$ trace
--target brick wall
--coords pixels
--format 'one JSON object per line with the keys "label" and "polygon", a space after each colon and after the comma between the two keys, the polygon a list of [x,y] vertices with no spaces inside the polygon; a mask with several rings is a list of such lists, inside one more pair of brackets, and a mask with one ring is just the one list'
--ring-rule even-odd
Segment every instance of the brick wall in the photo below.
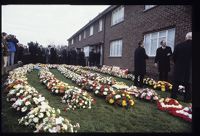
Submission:
{"label": "brick wall", "polygon": [[[184,41],[186,33],[192,30],[192,6],[186,5],[160,5],[146,11],[144,11],[144,5],[126,5],[125,8],[124,21],[111,27],[111,16],[112,12],[108,12],[103,18],[103,25],[105,22],[105,42],[104,39],[104,26],[102,31],[98,33],[98,21],[94,23],[94,35],[89,36],[89,26],[86,30],[86,39],[83,39],[83,31],[82,34],[82,40],[79,42],[75,42],[74,47],[82,47],[88,44],[94,44],[100,42],[104,42],[104,65],[114,65],[119,66],[123,68],[127,68],[131,71],[135,70],[134,69],[134,52],[138,45],[138,42],[144,38],[144,34],[148,33],[167,29],[175,26],[175,45],[179,43]],[[122,39],[123,41],[122,53],[122,57],[112,58],[114,57],[109,57],[110,49],[110,42],[116,39]],[[147,74],[157,78],[158,70],[154,66],[154,56],[147,61]],[[173,65],[171,61],[171,71],[168,78],[172,79]],[[78,41],[78,34],[77,39]]]}
{"label": "brick wall", "polygon": [[[106,29],[105,50],[104,63],[107,65],[117,65],[123,68],[127,68],[131,71],[135,70],[134,69],[134,52],[138,45],[138,42],[143,39],[145,33],[157,31],[164,30],[171,27],[175,27],[175,45],[183,41],[186,33],[192,30],[192,23],[191,18],[192,18],[191,14],[192,10],[191,6],[167,5],[163,5],[157,6],[149,10],[144,11],[144,5],[138,5],[132,6],[128,5],[130,6],[125,6],[125,14],[124,18],[125,18],[123,22],[112,27],[110,26],[111,18],[111,13],[107,14],[106,19]],[[119,38],[123,38],[123,49],[121,58],[113,58],[109,57],[109,49],[110,51],[109,45],[110,41]],[[147,74],[157,77],[158,71],[157,73],[157,68],[154,67],[154,58],[150,58],[147,62]],[[171,66],[170,80],[172,76],[173,62]]]}

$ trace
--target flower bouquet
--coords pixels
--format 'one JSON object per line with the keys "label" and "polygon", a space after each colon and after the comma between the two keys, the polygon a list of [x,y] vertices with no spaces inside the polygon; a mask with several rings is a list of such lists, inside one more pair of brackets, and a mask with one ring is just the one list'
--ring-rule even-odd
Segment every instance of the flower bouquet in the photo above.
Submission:
{"label": "flower bouquet", "polygon": [[185,93],[185,87],[181,85],[179,85],[178,90],[180,93]]}
{"label": "flower bouquet", "polygon": [[130,88],[123,82],[116,82],[116,84],[112,85],[112,87],[118,90],[124,90]]}
{"label": "flower bouquet", "polygon": [[157,101],[159,99],[158,94],[155,92],[156,91],[148,88],[144,88],[144,89],[139,90],[139,94],[138,98],[147,100],[148,101]]}
{"label": "flower bouquet", "polygon": [[108,85],[98,85],[94,90],[94,94],[101,97],[105,97],[110,94],[114,91],[113,88]]}
{"label": "flower bouquet", "polygon": [[157,101],[157,106],[159,110],[166,111],[170,111],[179,110],[183,109],[183,106],[180,104],[179,103],[177,100],[170,98],[161,98],[161,99]]}
{"label": "flower bouquet", "polygon": [[134,105],[134,101],[132,97],[125,91],[117,91],[115,92],[114,92],[110,94],[106,97],[106,102],[109,102],[107,103],[111,104],[120,105],[118,106],[129,108]]}
{"label": "flower bouquet", "polygon": [[97,77],[96,80],[97,81],[101,84],[108,85],[113,85],[117,82],[116,81],[115,79],[111,77],[107,77],[101,78],[102,77]]}
{"label": "flower bouquet", "polygon": [[139,97],[140,93],[140,92],[137,88],[136,86],[131,86],[126,90],[128,94],[133,95],[135,97]]}
{"label": "flower bouquet", "polygon": [[174,110],[168,112],[171,114],[171,115],[179,117],[187,121],[192,122],[192,104],[191,106],[183,108],[184,109],[178,110]]}
{"label": "flower bouquet", "polygon": [[91,95],[87,93],[88,92],[82,90],[75,87],[73,88],[71,88],[66,91],[64,96],[62,98],[62,103],[67,103],[67,107],[66,107],[65,111],[68,110],[73,109],[71,110],[79,109],[83,109],[87,108],[91,109],[91,106],[94,101],[94,100]]}
{"label": "flower bouquet", "polygon": [[154,79],[150,78],[144,78],[143,81],[144,84],[148,86],[153,87],[156,83],[156,81]]}
{"label": "flower bouquet", "polygon": [[70,86],[66,83],[59,81],[56,85],[51,88],[52,92],[56,94],[61,94],[62,96],[65,92],[69,87]]}
{"label": "flower bouquet", "polygon": [[60,109],[56,110],[48,105],[47,103],[43,102],[41,102],[43,103],[39,106],[33,109],[29,112],[28,113],[27,115],[18,120],[19,122],[19,124],[24,124],[25,126],[29,126],[35,128],[36,128],[36,126],[43,122],[45,121],[43,120],[47,117],[51,117],[49,116],[56,117],[60,114],[60,110],[58,110]]}
{"label": "flower bouquet", "polygon": [[158,81],[158,82],[154,84],[153,88],[157,90],[165,91],[168,90],[172,90],[172,84],[169,83],[165,81]]}
{"label": "flower bouquet", "polygon": [[134,81],[135,77],[133,74],[128,74],[127,77],[127,79],[131,79],[129,80]]}
{"label": "flower bouquet", "polygon": [[36,133],[41,132],[56,133],[74,132],[78,132],[77,131],[80,127],[79,123],[76,123],[76,125],[72,125],[69,121],[69,120],[64,118],[60,116],[58,117],[47,117],[43,119],[43,122],[36,126],[36,130],[34,132]]}

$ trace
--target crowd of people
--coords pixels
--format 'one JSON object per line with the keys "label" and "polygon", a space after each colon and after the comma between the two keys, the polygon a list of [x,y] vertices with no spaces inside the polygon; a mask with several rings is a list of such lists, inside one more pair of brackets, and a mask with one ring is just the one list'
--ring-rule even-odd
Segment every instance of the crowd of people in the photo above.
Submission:
{"label": "crowd of people", "polygon": [[68,46],[62,46],[48,45],[48,47],[43,47],[43,46],[36,42],[30,42],[26,45],[20,44],[18,38],[17,40],[16,36],[9,34],[8,36],[7,33],[3,32],[2,35],[2,49],[3,53],[2,58],[3,56],[2,63],[3,67],[11,66],[19,62],[20,61],[24,63],[22,64],[34,63],[55,64],[63,64],[87,66],[99,66],[100,62],[100,52],[98,49],[97,51],[93,49],[89,52],[89,56],[85,58],[85,52],[84,54],[83,48],[74,48],[69,49]]}
{"label": "crowd of people", "polygon": [[[173,89],[171,94],[171,98],[177,99],[178,89],[179,85],[183,85],[185,88],[184,101],[187,102],[191,102],[192,96],[192,44],[192,32],[188,32],[185,37],[185,41],[175,46],[173,54],[171,49],[172,48],[166,45],[166,41],[162,40],[160,43],[161,47],[158,48],[156,52],[155,61],[154,60],[155,65],[158,69],[159,75],[159,80],[163,81],[167,81],[168,79],[168,72],[170,72],[170,60],[171,58],[174,62],[173,85]],[[144,76],[146,73],[146,59],[150,58],[146,54],[144,46],[143,41],[141,41],[137,44],[139,45],[134,54],[134,71],[135,77],[134,84],[137,86],[142,87],[143,85],[143,80]]]}

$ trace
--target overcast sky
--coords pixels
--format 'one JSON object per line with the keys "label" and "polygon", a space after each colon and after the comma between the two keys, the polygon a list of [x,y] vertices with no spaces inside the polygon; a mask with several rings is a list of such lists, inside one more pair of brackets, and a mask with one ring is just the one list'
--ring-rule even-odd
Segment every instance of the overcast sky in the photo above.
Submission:
{"label": "overcast sky", "polygon": [[49,44],[56,44],[54,45],[62,44],[67,45],[67,39],[80,29],[101,12],[106,9],[109,5],[85,5],[81,6],[61,5],[3,5],[2,8],[2,31],[7,33],[16,35],[20,43],[27,45],[26,44],[31,41],[36,41],[40,44],[46,46]]}

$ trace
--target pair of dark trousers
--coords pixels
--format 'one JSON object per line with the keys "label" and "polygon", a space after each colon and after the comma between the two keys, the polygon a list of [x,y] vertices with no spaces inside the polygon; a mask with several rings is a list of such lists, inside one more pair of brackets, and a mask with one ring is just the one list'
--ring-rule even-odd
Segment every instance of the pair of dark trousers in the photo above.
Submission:
{"label": "pair of dark trousers", "polygon": [[183,85],[185,87],[184,100],[185,101],[190,101],[192,98],[192,93],[190,88],[190,84],[187,82],[174,81],[173,85],[173,89],[171,94],[171,98],[177,99],[175,98],[177,98],[178,90],[179,85]]}
{"label": "pair of dark trousers", "polygon": [[[139,87],[143,87],[143,81],[144,75],[135,74],[134,85]],[[139,80],[138,82],[138,78],[139,76]]]}
{"label": "pair of dark trousers", "polygon": [[168,72],[162,71],[160,71],[159,74],[159,80],[162,81],[168,81]]}

